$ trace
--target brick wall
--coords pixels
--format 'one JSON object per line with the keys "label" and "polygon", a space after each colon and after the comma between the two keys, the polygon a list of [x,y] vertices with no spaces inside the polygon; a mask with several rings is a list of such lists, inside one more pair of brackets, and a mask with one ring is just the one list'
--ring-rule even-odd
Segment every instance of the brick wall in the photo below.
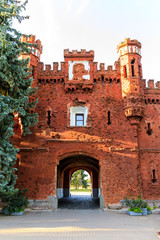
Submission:
{"label": "brick wall", "polygon": [[[57,178],[60,178],[58,185],[63,187],[67,169],[71,171],[75,168],[88,168],[98,172],[97,185],[101,190],[101,194],[104,196],[105,204],[117,202],[125,197],[130,195],[135,196],[142,193],[146,199],[156,199],[160,196],[159,179],[159,156],[160,152],[159,145],[159,102],[150,104],[144,99],[159,99],[160,92],[152,86],[152,90],[146,87],[141,78],[136,81],[140,89],[137,96],[135,92],[130,92],[125,101],[129,101],[129,105],[125,109],[124,99],[122,95],[122,88],[121,81],[123,77],[120,69],[121,57],[115,64],[115,70],[112,66],[108,66],[105,70],[105,65],[101,63],[99,69],[94,61],[94,52],[82,50],[80,52],[65,50],[64,53],[65,62],[62,62],[59,70],[57,62],[53,64],[53,68],[48,65],[44,68],[43,63],[39,62],[36,66],[34,60],[34,86],[38,87],[37,95],[39,102],[36,109],[39,116],[39,123],[32,129],[33,134],[21,138],[19,145],[21,152],[21,156],[18,164],[18,180],[17,184],[29,189],[29,197],[33,199],[45,199],[50,195],[56,195]],[[88,111],[86,126],[77,127],[75,126],[70,126],[70,108],[75,106],[80,107],[87,107]],[[61,172],[57,174],[57,168],[68,158],[75,156],[75,160],[71,161],[67,160]],[[141,111],[137,114],[134,110],[137,104],[130,98],[135,99],[142,104]],[[151,135],[146,134],[148,123],[151,123],[152,133]],[[83,156],[83,161],[78,164],[77,156]],[[153,170],[155,170],[156,179],[153,183]],[[131,108],[133,111],[127,115]],[[130,44],[138,44],[136,41]],[[138,55],[138,63],[141,59]],[[96,164],[90,158],[95,159]],[[70,176],[69,171],[67,176]]]}

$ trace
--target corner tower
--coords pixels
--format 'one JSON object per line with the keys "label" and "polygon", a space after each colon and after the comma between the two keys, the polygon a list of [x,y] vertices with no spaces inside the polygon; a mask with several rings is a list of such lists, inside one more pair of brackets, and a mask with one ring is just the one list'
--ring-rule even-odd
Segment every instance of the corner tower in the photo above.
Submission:
{"label": "corner tower", "polygon": [[[32,70],[32,75],[33,79],[37,80],[38,68],[38,63],[40,62],[40,58],[42,53],[43,47],[40,40],[38,39],[37,41],[35,35],[30,35],[28,36],[24,35],[21,39],[22,42],[27,42],[25,43],[33,44],[33,46],[29,48],[31,49],[29,54],[23,54],[19,57],[22,59],[28,58],[30,59],[28,67],[30,67]],[[36,81],[33,81],[32,83],[32,87],[37,87]]]}
{"label": "corner tower", "polygon": [[121,42],[118,46],[119,60],[120,62],[121,76],[122,96],[123,100],[125,116],[129,119],[132,125],[137,125],[140,119],[142,118],[143,114],[143,97],[142,76],[141,55],[141,43],[136,40],[131,40],[127,37],[124,42]]}

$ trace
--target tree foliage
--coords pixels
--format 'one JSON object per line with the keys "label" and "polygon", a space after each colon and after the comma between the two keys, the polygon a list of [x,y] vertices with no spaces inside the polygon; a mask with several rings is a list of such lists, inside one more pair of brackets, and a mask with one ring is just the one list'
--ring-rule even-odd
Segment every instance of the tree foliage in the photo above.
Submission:
{"label": "tree foliage", "polygon": [[25,189],[26,190],[19,189],[15,189],[15,191],[8,194],[8,192],[5,192],[2,197],[2,202],[6,203],[7,205],[4,206],[2,212],[6,213],[6,215],[9,215],[15,212],[19,212],[24,211],[24,209],[28,206],[29,202],[28,201],[28,197],[26,195],[27,190]]}
{"label": "tree foliage", "polygon": [[88,182],[86,178],[88,176],[84,170],[79,170],[75,171],[72,175],[71,180],[71,185],[73,186],[77,189],[80,187],[87,189],[88,185]]}
{"label": "tree foliage", "polygon": [[23,34],[18,31],[12,27],[13,23],[13,20],[17,20],[20,22],[27,17],[22,16],[21,13],[25,8],[27,1],[23,2],[14,0],[1,0],[0,3],[0,192],[6,192],[13,191],[16,180],[15,171],[14,165],[16,160],[16,156],[18,151],[14,146],[10,140],[10,138],[14,133],[14,117],[16,113],[21,120],[24,135],[30,133],[29,127],[33,125],[37,122],[37,113],[31,113],[30,109],[36,107],[36,101],[31,103],[29,101],[29,97],[35,93],[35,89],[32,88],[32,82],[31,73],[31,69],[28,68],[29,64],[29,58],[23,59],[19,57],[22,53],[28,55],[33,44],[26,43],[21,41]]}

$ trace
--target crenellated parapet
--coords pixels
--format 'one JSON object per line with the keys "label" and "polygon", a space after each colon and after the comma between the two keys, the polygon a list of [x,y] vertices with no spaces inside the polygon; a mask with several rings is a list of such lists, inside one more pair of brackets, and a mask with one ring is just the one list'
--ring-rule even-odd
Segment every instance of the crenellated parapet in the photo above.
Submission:
{"label": "crenellated parapet", "polygon": [[154,93],[155,91],[155,93],[159,91],[160,93],[160,81],[158,81],[155,83],[154,79],[150,79],[147,81],[147,85],[146,83],[146,79],[143,79],[143,84],[145,92],[146,91],[152,91]]}
{"label": "crenellated parapet", "polygon": [[160,81],[158,81],[155,83],[153,79],[148,80],[146,84],[146,79],[143,79],[144,96],[145,105],[146,104],[160,104]]}
{"label": "crenellated parapet", "polygon": [[106,63],[100,63],[99,66],[99,70],[98,67],[97,65],[99,64],[97,62],[93,62],[93,70],[94,72],[98,72],[103,73],[101,72],[108,73],[116,73],[120,74],[120,65],[119,61],[116,61],[114,67],[112,65],[108,65],[106,69],[105,64]]}
{"label": "crenellated parapet", "polygon": [[85,58],[83,57],[88,58],[94,59],[94,52],[93,50],[87,51],[85,50],[87,49],[81,49],[80,51],[76,50],[69,51],[69,49],[65,49],[64,52],[64,58]]}
{"label": "crenellated parapet", "polygon": [[81,90],[84,89],[90,92],[93,88],[93,83],[99,82],[110,83],[120,83],[120,62],[116,60],[114,67],[110,65],[110,66],[105,67],[105,63],[100,63],[99,68],[97,67],[98,63],[97,62],[93,62],[94,58],[94,50],[86,51],[84,48],[80,51],[74,50],[69,52],[69,49],[65,49],[64,54],[65,62],[61,62],[60,65],[55,61],[52,66],[50,65],[45,65],[41,62],[39,62],[38,67],[38,82],[41,84],[49,83],[64,82],[65,84],[65,90],[69,92],[77,89]]}
{"label": "crenellated parapet", "polygon": [[37,79],[38,77],[38,83],[41,84],[57,83],[62,82],[62,83],[64,82],[65,70],[65,63],[63,62],[60,63],[60,70],[59,67],[59,63],[57,62],[53,62],[53,65],[44,65],[44,63],[40,62],[39,61],[38,68],[38,74]]}
{"label": "crenellated parapet", "polygon": [[59,67],[59,63],[57,62],[53,62],[53,63],[52,67],[50,64],[43,65],[45,64],[43,62],[39,62],[38,67],[38,69],[39,73],[44,75],[48,73],[48,72],[51,73],[53,72],[56,73],[64,72],[65,68],[65,63],[63,62],[60,63],[60,70]]}
{"label": "crenellated parapet", "polygon": [[119,83],[120,81],[120,65],[119,61],[116,61],[114,67],[112,65],[108,65],[106,69],[105,64],[106,63],[100,63],[99,66],[99,70],[97,66],[98,64],[97,62],[93,62],[93,82],[98,82],[100,81],[110,83],[115,82]]}

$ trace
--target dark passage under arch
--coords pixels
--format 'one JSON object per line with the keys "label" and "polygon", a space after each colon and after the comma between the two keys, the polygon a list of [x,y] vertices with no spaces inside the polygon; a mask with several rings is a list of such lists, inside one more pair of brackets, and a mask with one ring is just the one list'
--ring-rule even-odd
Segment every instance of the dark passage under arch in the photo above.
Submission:
{"label": "dark passage under arch", "polygon": [[[57,191],[58,205],[60,208],[77,209],[86,209],[90,208],[94,209],[99,207],[100,185],[99,172],[100,170],[99,165],[99,161],[91,157],[83,155],[74,155],[76,156],[71,156],[64,159],[60,161],[59,165],[57,167]],[[70,183],[71,177],[74,171],[78,170],[81,169],[85,170],[89,173],[91,177],[92,195],[90,198],[89,196],[83,197],[77,196],[71,197],[70,192]]]}

